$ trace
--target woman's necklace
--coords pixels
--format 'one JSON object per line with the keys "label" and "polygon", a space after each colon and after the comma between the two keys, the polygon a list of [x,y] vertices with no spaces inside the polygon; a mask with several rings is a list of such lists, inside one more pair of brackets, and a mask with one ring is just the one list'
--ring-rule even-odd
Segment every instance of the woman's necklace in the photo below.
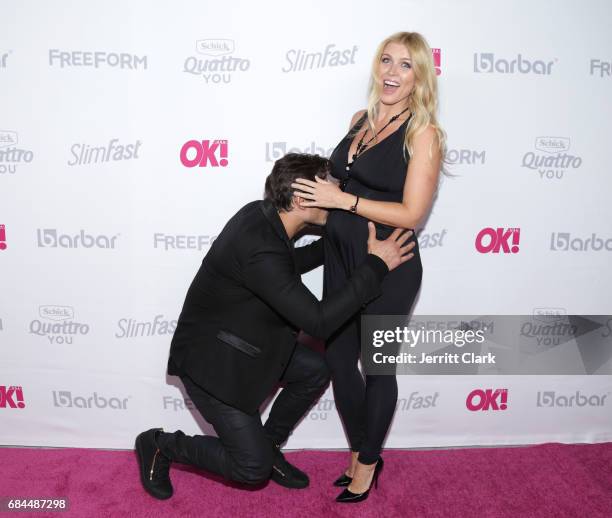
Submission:
{"label": "woman's necklace", "polygon": [[367,135],[368,129],[367,127],[357,145],[356,151],[352,156],[352,161],[346,165],[347,177],[341,181],[340,188],[344,190],[349,179],[350,175],[350,171],[352,166],[355,161],[367,148],[370,143],[391,124],[397,120],[402,114],[406,112],[409,108],[408,107],[399,113],[391,117],[389,121],[382,127],[380,131],[373,135],[368,141],[364,143],[365,136]]}

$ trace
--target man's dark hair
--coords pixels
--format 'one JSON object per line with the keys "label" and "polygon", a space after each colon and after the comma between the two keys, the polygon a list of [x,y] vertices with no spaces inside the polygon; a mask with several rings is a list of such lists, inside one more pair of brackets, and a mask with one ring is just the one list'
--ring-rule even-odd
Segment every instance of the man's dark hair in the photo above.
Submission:
{"label": "man's dark hair", "polygon": [[324,180],[331,169],[331,164],[329,160],[318,155],[295,153],[289,153],[276,161],[271,172],[268,176],[265,183],[265,188],[264,199],[271,201],[277,210],[291,210],[293,193],[294,189],[290,185],[298,178],[303,178],[314,181],[316,175]]}

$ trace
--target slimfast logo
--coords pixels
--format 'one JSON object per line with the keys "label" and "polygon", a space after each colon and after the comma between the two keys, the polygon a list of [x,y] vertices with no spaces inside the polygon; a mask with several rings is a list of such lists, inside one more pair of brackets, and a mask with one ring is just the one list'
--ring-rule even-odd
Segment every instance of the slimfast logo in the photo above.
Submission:
{"label": "slimfast logo", "polygon": [[79,322],[75,321],[74,307],[66,306],[46,305],[39,307],[39,315],[42,319],[35,319],[30,322],[29,329],[30,334],[48,338],[49,344],[74,344],[74,337],[85,336],[90,332],[90,328],[89,324]]}
{"label": "slimfast logo", "polygon": [[116,241],[120,234],[110,235],[98,234],[100,235],[93,235],[86,233],[82,228],[78,234],[71,235],[59,233],[57,229],[37,229],[37,246],[40,248],[87,248],[110,249],[115,249],[116,245]]}
{"label": "slimfast logo", "polygon": [[117,326],[119,330],[115,334],[115,338],[121,339],[124,338],[130,338],[158,336],[172,335],[176,328],[177,320],[164,319],[164,314],[158,314],[151,320],[139,321],[132,318],[122,318],[118,321]]}
{"label": "slimfast logo", "polygon": [[214,167],[224,167],[228,166],[228,140],[189,140],[181,147],[180,154],[180,160],[183,166],[188,168],[209,166]]}
{"label": "slimfast logo", "polygon": [[332,154],[334,147],[325,148],[313,141],[308,145],[304,146],[291,146],[285,141],[278,141],[276,142],[266,142],[265,160],[268,162],[273,162],[284,156],[288,153],[301,153],[316,154],[324,157],[328,157]]}
{"label": "slimfast logo", "polygon": [[6,408],[15,409],[22,409],[26,407],[22,386],[0,386],[0,409]]}
{"label": "slimfast logo", "polygon": [[555,391],[537,391],[536,407],[549,408],[561,408],[602,407],[607,405],[607,399],[611,392],[605,393],[585,395],[579,390],[574,393],[559,393]]}
{"label": "slimfast logo", "polygon": [[0,175],[5,174],[15,174],[19,166],[31,163],[34,157],[33,151],[16,147],[19,141],[18,132],[7,130],[0,130]]}
{"label": "slimfast logo", "polygon": [[138,140],[134,143],[128,144],[120,144],[118,139],[114,138],[109,141],[105,146],[95,146],[83,143],[75,143],[70,148],[70,158],[67,163],[70,166],[87,165],[128,160],[139,159],[139,152],[142,141]]}
{"label": "slimfast logo", "polygon": [[53,406],[59,408],[88,409],[99,409],[122,410],[127,410],[127,406],[128,400],[132,397],[103,396],[94,391],[92,395],[75,395],[70,391],[52,391],[53,402]]}
{"label": "slimfast logo", "polygon": [[50,67],[64,68],[83,67],[99,69],[101,68],[108,69],[133,70],[146,70],[148,67],[148,58],[145,54],[141,56],[123,52],[89,51],[49,49],[48,56],[48,63]]}
{"label": "slimfast logo", "polygon": [[153,245],[155,249],[160,248],[166,251],[173,250],[196,250],[201,251],[210,247],[217,236],[215,235],[180,235],[160,233],[153,233]]}
{"label": "slimfast logo", "polygon": [[612,252],[612,237],[602,237],[596,233],[592,233],[589,237],[578,237],[569,232],[552,232],[550,239],[550,250],[557,252]]}
{"label": "slimfast logo", "polygon": [[557,61],[557,59],[545,61],[546,60],[529,60],[525,58],[519,53],[516,58],[506,59],[496,57],[494,53],[474,53],[473,58],[473,72],[478,73],[520,74],[524,75],[528,74],[541,75],[551,75],[553,66]]}
{"label": "slimfast logo", "polygon": [[545,137],[536,137],[534,147],[536,151],[529,151],[524,154],[521,166],[538,172],[541,179],[562,179],[568,170],[575,170],[580,168],[582,164],[582,157],[568,153],[571,142],[569,137],[553,137],[547,136]]}
{"label": "slimfast logo", "polygon": [[443,229],[438,232],[428,232],[428,233],[421,231],[417,234],[419,249],[437,248],[444,246],[444,239],[447,233],[447,229]]}
{"label": "slimfast logo", "polygon": [[476,389],[469,393],[466,399],[466,406],[469,411],[493,411],[506,410],[508,407],[508,389],[504,388],[498,388],[496,389]]}
{"label": "slimfast logo", "polygon": [[590,59],[590,76],[597,75],[602,78],[607,77],[612,77],[612,61],[606,61],[598,59]]}
{"label": "slimfast logo", "polygon": [[234,40],[228,39],[204,39],[196,41],[196,53],[210,57],[204,58],[197,56],[190,56],[185,59],[183,67],[184,72],[197,76],[201,76],[207,84],[211,84],[230,83],[236,74],[247,72],[250,68],[251,63],[249,59],[234,56],[235,46]]}
{"label": "slimfast logo", "polygon": [[496,228],[488,227],[481,230],[477,235],[475,241],[475,247],[478,252],[483,254],[490,253],[500,254],[500,252],[515,254],[519,252],[520,232],[520,228]]}
{"label": "slimfast logo", "polygon": [[418,391],[414,391],[406,398],[399,398],[396,404],[396,411],[405,411],[429,409],[435,408],[438,402],[439,392],[435,392],[431,394],[422,394]]}
{"label": "slimfast logo", "polygon": [[329,43],[325,48],[319,51],[311,51],[300,49],[291,49],[286,52],[285,57],[286,64],[281,69],[283,73],[299,72],[308,70],[346,66],[355,64],[355,56],[358,49],[357,45],[343,49],[339,49],[334,43]]}

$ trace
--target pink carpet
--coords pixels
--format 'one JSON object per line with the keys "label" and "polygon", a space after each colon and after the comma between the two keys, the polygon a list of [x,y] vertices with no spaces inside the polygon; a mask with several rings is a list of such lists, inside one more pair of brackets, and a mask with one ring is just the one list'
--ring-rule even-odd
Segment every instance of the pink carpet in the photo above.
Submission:
{"label": "pink carpet", "polygon": [[305,490],[289,490],[270,483],[261,489],[255,490],[224,482],[217,477],[206,475],[190,467],[174,464],[170,473],[176,493],[169,501],[156,501],[141,489],[134,453],[129,451],[109,451],[82,449],[42,449],[0,448],[0,497],[68,497],[70,509],[61,513],[21,512],[11,516],[102,517],[309,517],[458,517],[462,518],[499,517],[590,517],[612,517],[612,443],[590,445],[547,444],[527,447],[384,452],[385,468],[380,478],[378,490],[374,490],[366,502],[353,505],[336,504],[333,500],[339,490],[330,483],[343,469],[347,453],[304,451],[287,453],[287,457],[311,475],[311,486]]}

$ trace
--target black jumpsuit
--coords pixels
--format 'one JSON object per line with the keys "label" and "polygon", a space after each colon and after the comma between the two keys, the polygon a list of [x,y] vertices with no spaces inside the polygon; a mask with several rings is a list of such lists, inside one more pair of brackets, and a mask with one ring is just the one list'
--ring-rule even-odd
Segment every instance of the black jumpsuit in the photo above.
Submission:
{"label": "black jumpsuit", "polygon": [[[382,295],[374,300],[330,338],[327,344],[326,359],[331,370],[336,404],[348,435],[352,451],[360,451],[359,462],[371,464],[377,461],[395,410],[398,394],[397,381],[395,375],[366,375],[365,380],[358,369],[358,360],[360,353],[360,314],[409,315],[421,283],[422,267],[417,243],[413,251],[415,256],[388,274],[382,284]],[[409,118],[394,132],[378,143],[374,141],[355,161],[351,168],[345,191],[369,200],[402,202],[407,165],[403,151],[404,135]],[[342,288],[354,269],[366,258],[368,233],[367,219],[347,211],[333,209],[328,217],[325,231],[324,296]],[[330,157],[333,176],[340,180],[347,178],[347,167],[349,149],[355,133],[351,131],[337,146]],[[377,239],[384,239],[393,231],[393,227],[376,223]],[[366,119],[365,113],[355,126],[361,129]]]}

